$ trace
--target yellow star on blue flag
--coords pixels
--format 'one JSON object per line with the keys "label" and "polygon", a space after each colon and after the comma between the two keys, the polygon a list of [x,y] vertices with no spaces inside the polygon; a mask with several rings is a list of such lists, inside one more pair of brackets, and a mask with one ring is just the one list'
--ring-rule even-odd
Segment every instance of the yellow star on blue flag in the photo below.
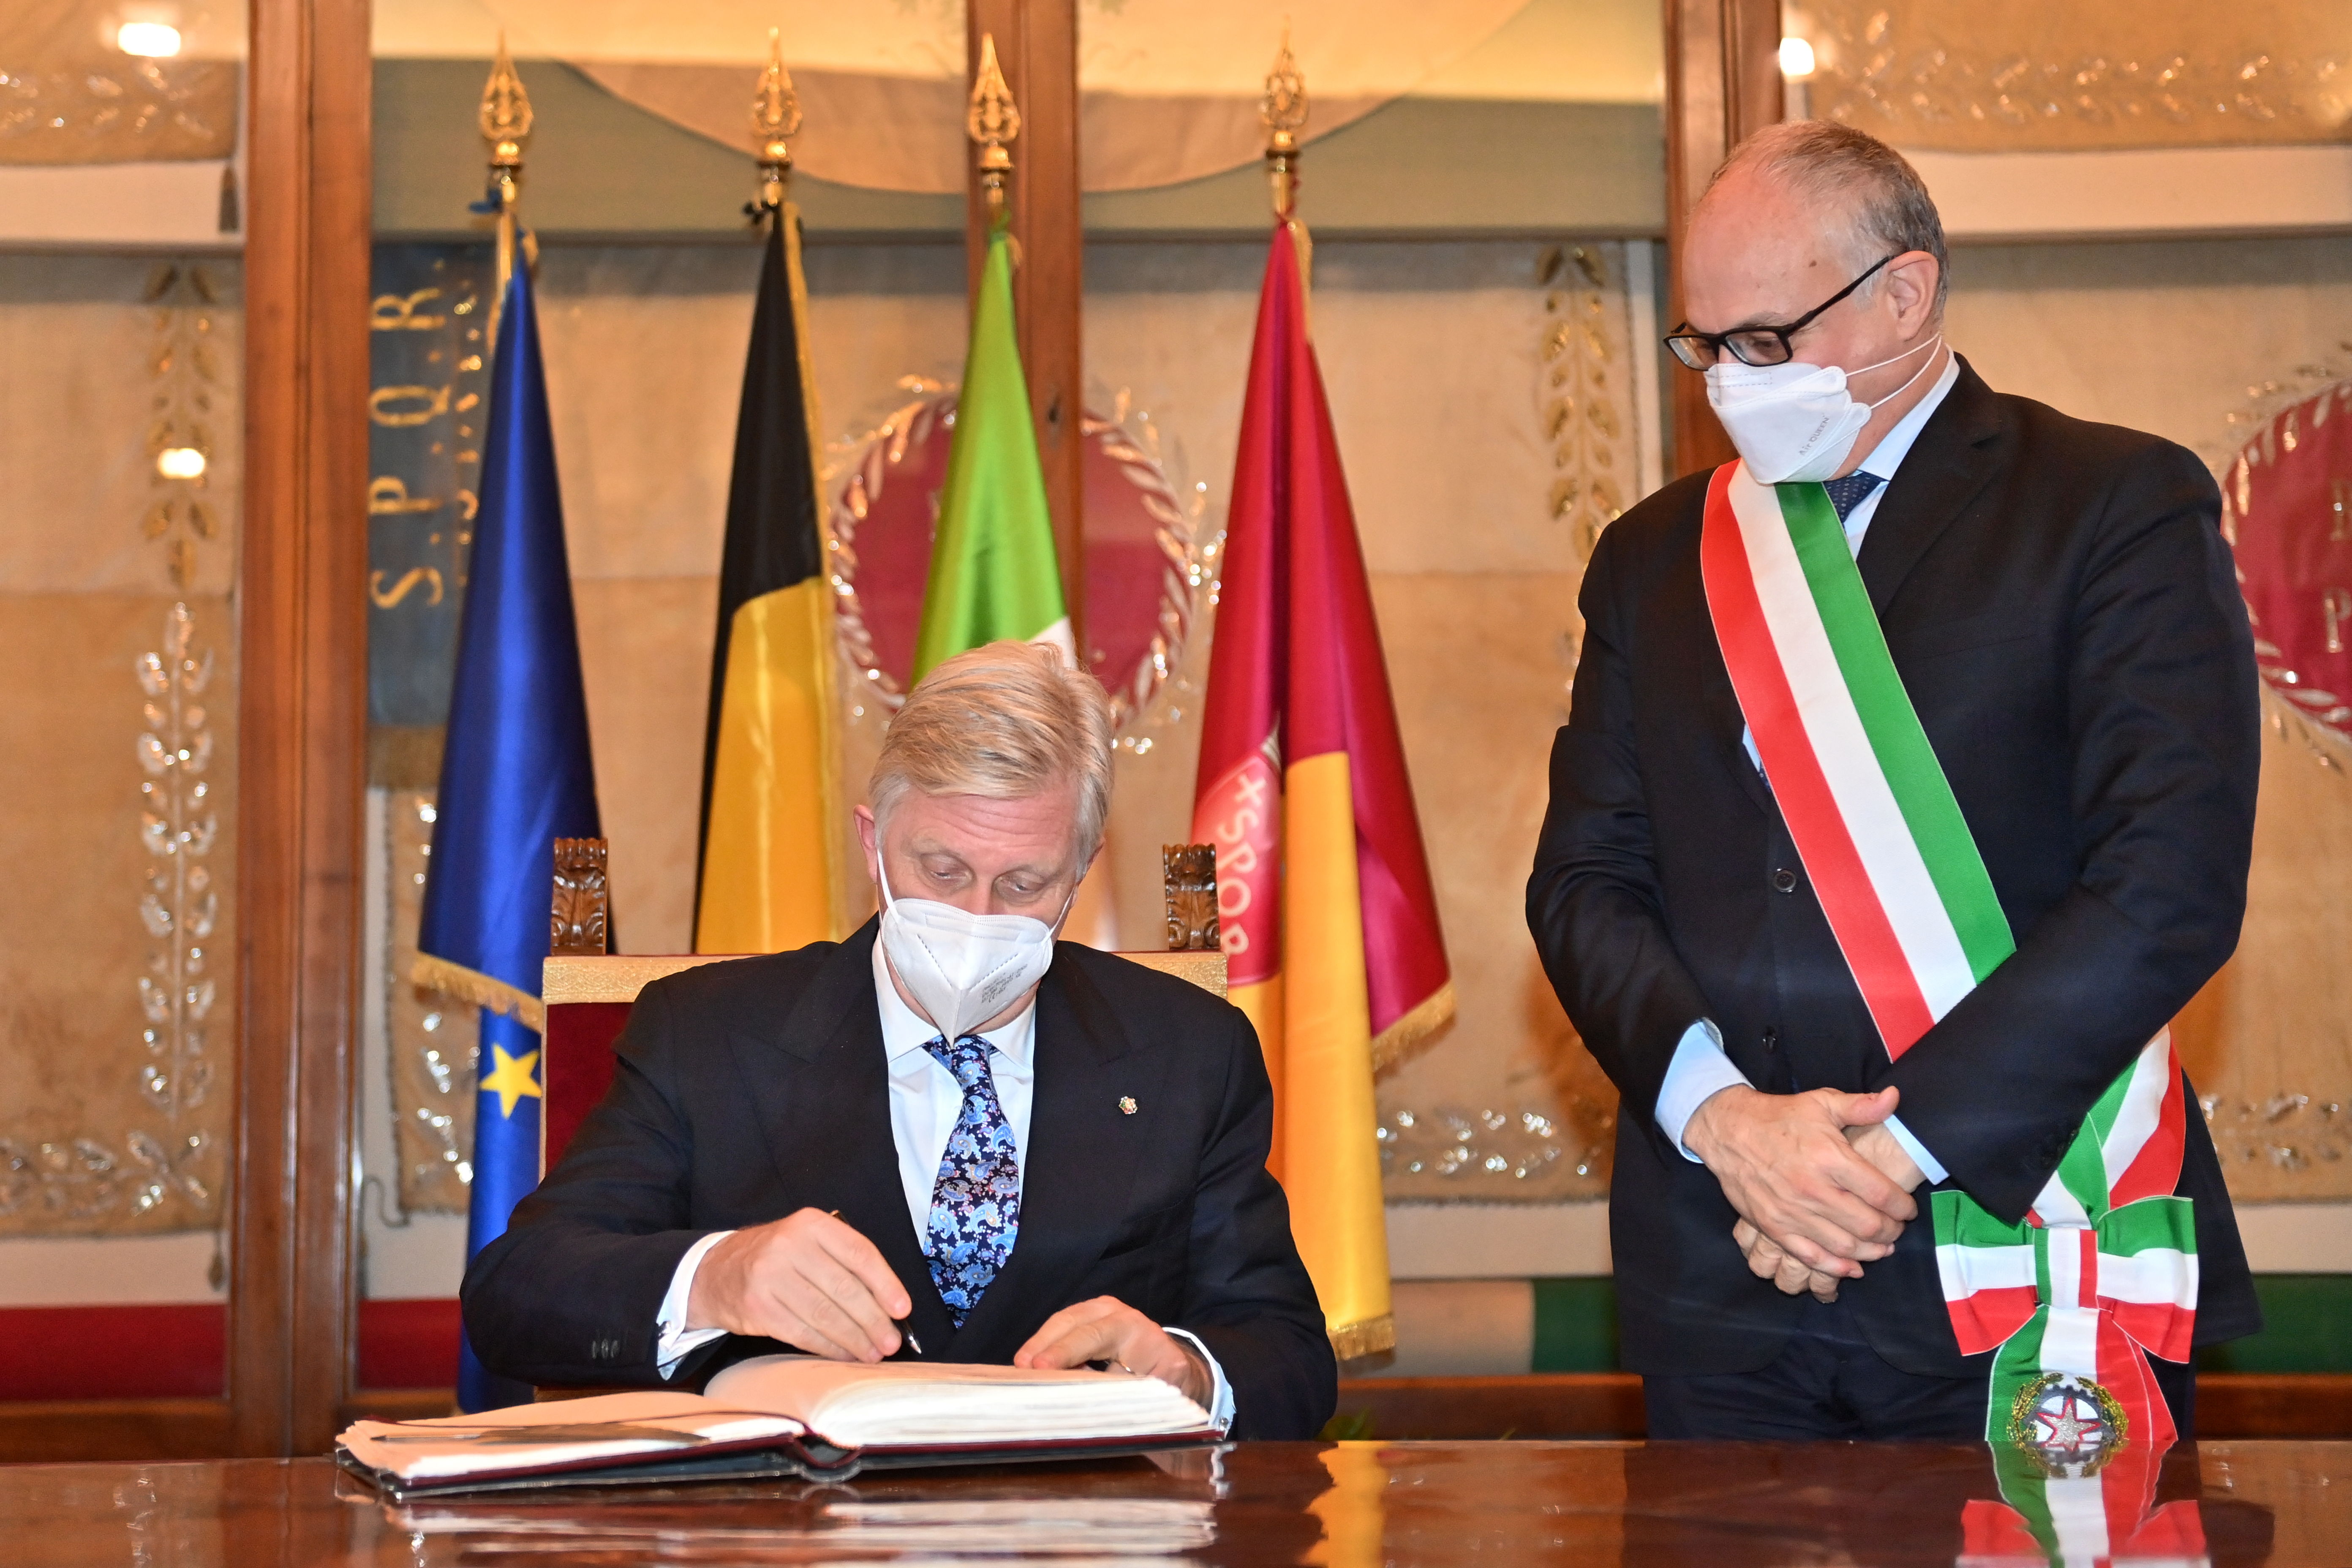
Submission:
{"label": "yellow star on blue flag", "polygon": [[540,1051],[528,1051],[518,1057],[510,1056],[502,1047],[491,1045],[495,1069],[479,1079],[479,1089],[498,1094],[502,1119],[511,1119],[518,1102],[524,1098],[543,1099],[543,1091],[535,1075]]}

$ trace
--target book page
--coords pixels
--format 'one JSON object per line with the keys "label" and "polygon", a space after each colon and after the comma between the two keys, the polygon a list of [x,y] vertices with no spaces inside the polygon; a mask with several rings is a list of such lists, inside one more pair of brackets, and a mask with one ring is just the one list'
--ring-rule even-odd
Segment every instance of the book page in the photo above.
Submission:
{"label": "book page", "polygon": [[993,1365],[906,1363],[864,1364],[777,1354],[746,1361],[724,1370],[708,1385],[710,1397],[724,1404],[790,1415],[831,1444],[849,1449],[1002,1444],[1169,1436],[1209,1428],[1207,1412],[1175,1388],[1152,1377],[1086,1371],[1030,1371]]}
{"label": "book page", "polygon": [[805,1428],[797,1419],[683,1392],[651,1391],[592,1396],[508,1407],[469,1415],[398,1422],[362,1420],[345,1430],[337,1442],[363,1464],[413,1481],[538,1469],[596,1459],[693,1454],[713,1444],[798,1436]]}

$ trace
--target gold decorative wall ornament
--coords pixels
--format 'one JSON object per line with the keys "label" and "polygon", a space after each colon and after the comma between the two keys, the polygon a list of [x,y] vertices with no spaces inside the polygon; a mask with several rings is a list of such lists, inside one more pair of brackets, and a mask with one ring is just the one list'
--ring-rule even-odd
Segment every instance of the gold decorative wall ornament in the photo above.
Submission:
{"label": "gold decorative wall ornament", "polygon": [[781,52],[781,29],[770,29],[770,58],[760,78],[751,110],[751,123],[761,174],[761,190],[757,211],[774,211],[782,209],[793,164],[789,139],[799,132],[803,117],[800,102]]}
{"label": "gold decorative wall ornament", "polygon": [[207,778],[215,750],[203,698],[214,676],[213,654],[194,651],[194,621],[185,603],[174,603],[165,616],[161,647],[141,655],[135,665],[145,723],[134,748],[142,773],[139,837],[150,858],[136,911],[148,941],[143,972],[134,978],[143,1022],[137,1085],[154,1123],[126,1130],[122,1154],[89,1136],[30,1148],[0,1137],[0,1215],[33,1211],[68,1220],[146,1215],[177,1203],[190,1226],[215,1218],[211,1137],[196,1121],[213,1082],[207,1025],[220,996],[211,945],[221,910],[208,859],[220,836]]}
{"label": "gold decorative wall ornament", "polygon": [[1626,328],[1622,285],[1612,274],[1609,246],[1589,242],[1548,247],[1537,259],[1537,282],[1544,291],[1543,317],[1538,353],[1542,429],[1551,447],[1555,478],[1546,502],[1549,517],[1572,528],[1578,559],[1588,557],[1601,531],[1622,513],[1637,481],[1633,422],[1619,405],[1630,402],[1623,376],[1616,369]]}
{"label": "gold decorative wall ornament", "polygon": [[2146,0],[2132,5],[2053,6],[2045,0],[1810,0],[1790,15],[1789,31],[1812,44],[1818,69],[1806,84],[1813,117],[1845,121],[1909,149],[1978,153],[2334,142],[2352,134],[2352,8],[2336,0],[2242,0],[2222,6],[2198,0]]}
{"label": "gold decorative wall ornament", "polygon": [[993,221],[1001,221],[1004,211],[1005,183],[1013,167],[1008,145],[1020,134],[1021,120],[1018,107],[999,65],[992,34],[982,34],[981,58],[971,93],[966,123],[968,138],[978,145],[976,163]]}
{"label": "gold decorative wall ornament", "polygon": [[467,1209],[478,1032],[477,1010],[409,981],[436,815],[432,793],[394,789],[385,799],[385,853],[388,876],[384,979],[400,1210],[462,1214]]}
{"label": "gold decorative wall ornament", "polygon": [[[147,58],[130,56],[115,45],[113,28],[99,26],[103,12],[85,0],[10,0],[0,7],[0,164],[67,165],[228,159],[236,151],[241,71],[236,60],[219,58]],[[200,40],[210,17],[183,18],[192,42]],[[213,56],[223,41],[217,25],[205,54]],[[242,26],[241,6],[233,25]]]}
{"label": "gold decorative wall ornament", "polygon": [[214,675],[212,652],[194,653],[194,623],[185,603],[175,603],[165,618],[162,648],[143,654],[136,663],[146,727],[137,739],[136,753],[143,774],[140,837],[151,858],[138,914],[152,942],[145,973],[136,982],[147,1026],[142,1037],[149,1058],[139,1073],[143,1097],[173,1120],[202,1104],[212,1079],[205,1024],[218,995],[206,948],[218,919],[218,900],[206,862],[219,833],[205,777],[215,750],[202,698]]}
{"label": "gold decorative wall ornament", "polygon": [[1286,23],[1281,44],[1264,87],[1259,113],[1268,133],[1265,154],[1275,214],[1279,219],[1289,220],[1295,208],[1299,133],[1308,119],[1308,104],[1304,81],[1290,47],[1289,32]]}
{"label": "gold decorative wall ornament", "polygon": [[[1165,451],[1150,412],[1135,408],[1129,391],[1091,388],[1078,422],[1090,495],[1088,603],[1102,608],[1090,634],[1089,665],[1109,694],[1117,747],[1140,756],[1156,743],[1137,723],[1181,663],[1218,544],[1199,544],[1206,487],[1186,478],[1181,451]],[[846,733],[864,736],[870,707],[879,725],[904,702],[930,531],[954,422],[958,390],[953,384],[908,375],[897,384],[906,399],[866,427],[828,443],[820,484],[825,501],[837,647],[847,665],[841,689]]]}
{"label": "gold decorative wall ornament", "polygon": [[154,416],[147,433],[146,447],[157,497],[142,520],[144,538],[164,545],[168,577],[174,590],[187,592],[196,574],[198,545],[219,538],[218,518],[207,496],[221,367],[214,338],[219,292],[203,265],[175,261],[158,267],[148,286],[145,298],[156,307],[156,340],[150,364],[155,383]]}

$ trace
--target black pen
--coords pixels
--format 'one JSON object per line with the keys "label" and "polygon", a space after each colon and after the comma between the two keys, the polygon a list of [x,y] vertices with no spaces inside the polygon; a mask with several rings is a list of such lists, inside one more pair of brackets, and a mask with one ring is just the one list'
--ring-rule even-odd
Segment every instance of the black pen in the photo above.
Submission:
{"label": "black pen", "polygon": [[[891,1319],[892,1325],[900,1332],[905,1344],[919,1358],[925,1354],[919,1342],[907,1327],[911,1319]],[[838,1220],[842,1217],[839,1209],[828,1210],[828,1215]]]}

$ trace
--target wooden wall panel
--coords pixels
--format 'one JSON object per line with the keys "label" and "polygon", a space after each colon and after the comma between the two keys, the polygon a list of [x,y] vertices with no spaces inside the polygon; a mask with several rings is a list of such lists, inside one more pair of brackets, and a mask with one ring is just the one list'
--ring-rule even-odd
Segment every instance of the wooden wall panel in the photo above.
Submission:
{"label": "wooden wall panel", "polygon": [[246,506],[240,581],[243,751],[240,830],[244,995],[232,1226],[229,1377],[231,1449],[246,1456],[322,1452],[331,1443],[349,1377],[352,1290],[351,1172],[363,793],[370,140],[369,0],[253,0],[249,81]]}
{"label": "wooden wall panel", "polygon": [[[1742,138],[1783,118],[1783,86],[1777,61],[1781,23],[1778,0],[1663,0],[1665,37],[1668,254],[1670,288],[1666,323],[1673,326],[1684,321],[1678,263],[1688,212],[1726,155]],[[1708,406],[1702,377],[1675,365],[1670,381],[1675,470],[1682,475],[1717,466],[1736,454]]]}

